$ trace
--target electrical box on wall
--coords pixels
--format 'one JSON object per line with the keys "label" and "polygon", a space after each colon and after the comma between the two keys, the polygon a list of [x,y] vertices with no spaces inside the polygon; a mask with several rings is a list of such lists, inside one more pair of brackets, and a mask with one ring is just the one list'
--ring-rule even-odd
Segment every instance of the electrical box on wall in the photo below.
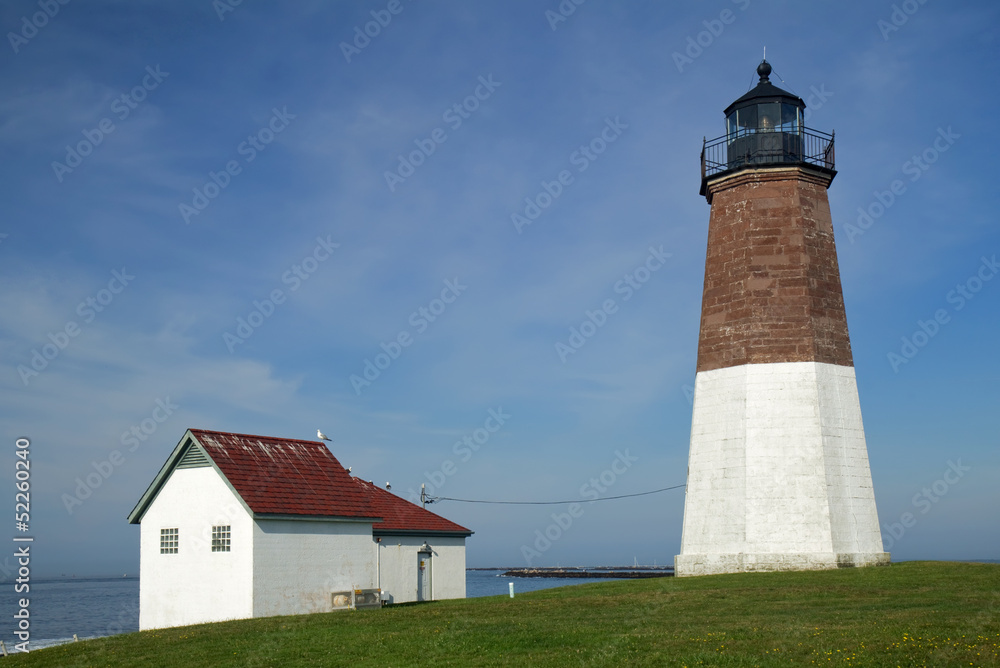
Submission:
{"label": "electrical box on wall", "polygon": [[332,598],[332,606],[334,610],[361,609],[380,608],[382,604],[382,594],[381,589],[357,589],[348,591],[334,592],[331,594]]}

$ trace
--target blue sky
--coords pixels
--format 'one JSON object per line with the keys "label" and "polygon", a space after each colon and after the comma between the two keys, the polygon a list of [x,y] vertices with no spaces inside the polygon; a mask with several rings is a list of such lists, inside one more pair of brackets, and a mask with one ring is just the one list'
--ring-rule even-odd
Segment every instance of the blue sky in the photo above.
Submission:
{"label": "blue sky", "polygon": [[[0,397],[11,511],[16,438],[29,437],[36,573],[137,573],[139,532],[125,518],[187,427],[309,439],[322,427],[342,464],[408,498],[425,481],[436,495],[473,499],[567,500],[606,497],[684,484],[709,207],[698,194],[700,141],[724,133],[722,109],[748,89],[765,45],[776,83],[807,100],[809,127],[836,132],[838,175],[829,192],[878,508],[887,545],[896,559],[1000,558],[998,412],[1000,281],[992,264],[1000,250],[995,179],[997,82],[1000,77],[1000,10],[991,2],[628,2],[556,2],[354,2],[240,3],[70,2],[44,18],[36,1],[4,3],[0,114],[4,214],[0,222]],[[469,566],[526,564],[524,547],[538,548],[533,565],[671,562],[680,545],[683,489],[585,506],[567,525],[566,507],[438,503],[431,508],[477,532],[468,542]],[[602,324],[571,354],[557,352],[589,313]],[[660,258],[644,283],[625,278],[655,256]]]}

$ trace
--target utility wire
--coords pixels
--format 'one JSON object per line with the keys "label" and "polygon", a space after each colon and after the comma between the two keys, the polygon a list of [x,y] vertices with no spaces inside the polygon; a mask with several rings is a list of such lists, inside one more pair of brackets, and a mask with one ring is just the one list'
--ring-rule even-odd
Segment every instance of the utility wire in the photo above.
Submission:
{"label": "utility wire", "polygon": [[511,505],[558,505],[570,503],[588,503],[649,495],[675,489],[686,487],[683,484],[664,488],[640,493],[629,494],[593,499],[576,499],[564,501],[513,501],[479,500],[461,499],[449,497],[425,496],[426,503],[431,503],[439,501],[450,501],[470,503]]}

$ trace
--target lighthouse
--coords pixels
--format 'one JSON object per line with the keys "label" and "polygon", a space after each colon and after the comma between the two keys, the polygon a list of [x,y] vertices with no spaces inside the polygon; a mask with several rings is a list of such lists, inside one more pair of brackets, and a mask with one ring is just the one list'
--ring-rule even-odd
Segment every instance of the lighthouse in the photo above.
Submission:
{"label": "lighthouse", "polygon": [[804,570],[888,564],[881,539],[842,292],[827,190],[835,177],[834,136],[803,126],[804,101],[770,82],[771,66],[764,60],[758,67],[759,83],[725,109],[726,135],[703,143],[701,193],[711,204],[681,548],[674,561],[677,576],[754,571]]}

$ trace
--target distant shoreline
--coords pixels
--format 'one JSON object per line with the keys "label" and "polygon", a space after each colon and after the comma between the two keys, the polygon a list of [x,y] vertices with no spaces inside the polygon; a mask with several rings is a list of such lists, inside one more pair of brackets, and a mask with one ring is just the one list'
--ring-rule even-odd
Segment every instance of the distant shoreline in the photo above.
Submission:
{"label": "distant shoreline", "polygon": [[[35,584],[69,582],[104,581],[124,581],[139,580],[139,574],[132,575],[127,574],[125,575],[74,575],[70,576],[66,575],[41,577],[32,580]],[[10,580],[4,581],[0,579],[0,584],[11,582]]]}
{"label": "distant shoreline", "polygon": [[[41,576],[34,580],[37,583],[76,581],[125,580],[139,580],[138,574],[117,575],[113,574],[82,574],[80,575],[49,575]],[[585,567],[552,567],[544,568],[540,567],[532,570],[550,570],[577,571],[585,570],[590,572],[605,571],[617,571],[615,572],[654,570],[672,570],[672,566],[607,566]],[[891,563],[951,561],[961,563],[985,563],[1000,564],[1000,559],[954,559],[950,560],[936,559],[907,559],[899,561],[893,560]],[[469,567],[465,571],[499,571],[506,572],[522,570],[529,570],[522,567]],[[0,579],[0,584],[8,584],[14,581],[10,579]],[[568,577],[608,577],[599,575],[592,576],[565,576]]]}
{"label": "distant shoreline", "polygon": [[[645,565],[637,566],[587,566],[565,567],[537,567],[533,568],[517,567],[468,567],[465,571],[502,571],[506,572],[530,570],[545,571],[615,571],[619,572],[628,571],[663,570],[673,571],[673,566]],[[948,561],[962,563],[983,563],[1000,564],[1000,559],[907,559],[898,561],[894,560],[891,562],[895,564],[910,562],[941,562]]]}

